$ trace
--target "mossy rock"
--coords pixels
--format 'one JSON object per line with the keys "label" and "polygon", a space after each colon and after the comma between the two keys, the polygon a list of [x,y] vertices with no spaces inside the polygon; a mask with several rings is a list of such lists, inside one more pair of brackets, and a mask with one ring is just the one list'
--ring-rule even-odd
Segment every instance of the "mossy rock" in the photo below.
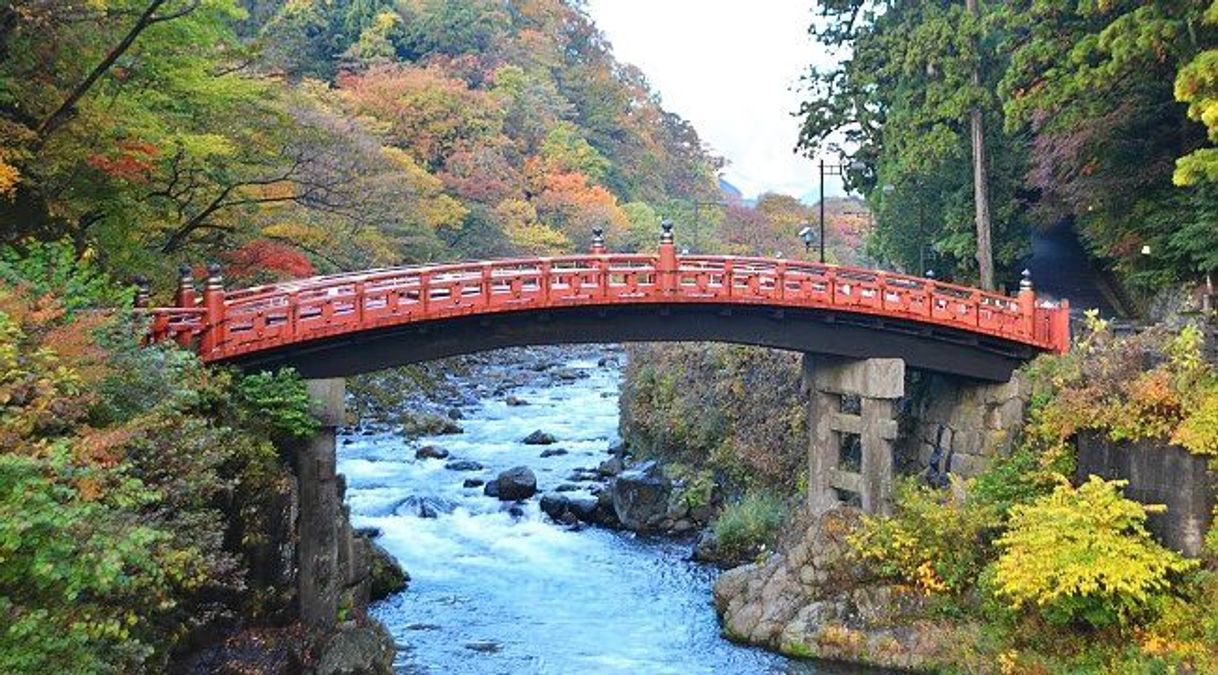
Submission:
{"label": "mossy rock", "polygon": [[409,574],[405,571],[391,553],[375,542],[369,541],[369,558],[370,600],[375,601],[383,599],[391,595],[405,590],[410,580]]}

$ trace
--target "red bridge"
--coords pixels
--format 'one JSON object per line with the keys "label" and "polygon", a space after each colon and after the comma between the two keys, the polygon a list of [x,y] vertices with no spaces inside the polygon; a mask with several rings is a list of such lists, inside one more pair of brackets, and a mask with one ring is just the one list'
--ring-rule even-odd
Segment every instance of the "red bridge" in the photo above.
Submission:
{"label": "red bridge", "polygon": [[901,357],[913,368],[1003,381],[1018,364],[1043,351],[1065,352],[1069,347],[1069,304],[1038,301],[1026,275],[1015,297],[905,275],[786,259],[677,254],[668,228],[656,254],[625,255],[606,252],[599,231],[588,255],[487,261],[371,270],[226,291],[217,265],[211,267],[202,294],[197,294],[188,271],[183,273],[175,307],[152,308],[152,338],[192,346],[207,362],[230,362],[253,368],[296,367],[305,377],[337,377],[453,355],[509,346],[564,343],[693,340],[730,342],[850,357]]}

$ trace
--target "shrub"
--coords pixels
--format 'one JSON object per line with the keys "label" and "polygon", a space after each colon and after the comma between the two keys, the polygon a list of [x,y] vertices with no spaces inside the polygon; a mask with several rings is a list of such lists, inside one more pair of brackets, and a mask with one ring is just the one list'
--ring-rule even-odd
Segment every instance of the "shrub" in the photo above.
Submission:
{"label": "shrub", "polygon": [[1157,595],[1169,589],[1171,575],[1191,569],[1195,564],[1153,542],[1144,526],[1148,508],[1120,496],[1124,481],[1106,481],[1094,476],[1077,489],[1064,482],[1050,494],[1031,503],[1013,506],[1008,531],[996,541],[1001,553],[994,567],[995,592],[1014,611],[1033,609],[1050,623],[1061,624],[1084,622],[1094,627],[1125,625],[1145,611]]}
{"label": "shrub", "polygon": [[9,247],[0,247],[0,283],[12,288],[24,287],[28,296],[35,297],[54,295],[66,310],[96,307],[130,306],[133,296],[133,290],[116,283],[100,270],[90,255],[79,256],[71,243],[66,241],[44,242],[32,241],[25,244],[23,252]]}
{"label": "shrub", "polygon": [[307,438],[317,430],[318,422],[310,412],[309,395],[304,381],[291,368],[272,372],[257,373],[239,378],[235,388],[241,408],[243,420],[247,426],[264,428],[273,438]]}
{"label": "shrub", "polygon": [[894,513],[892,517],[864,516],[861,528],[850,537],[849,541],[854,551],[880,575],[910,584],[927,593],[959,593],[971,587],[984,565],[989,549],[987,533],[998,522],[998,511],[988,504],[964,498],[966,484],[958,483],[949,491],[933,490],[912,477],[898,484],[894,497]]}
{"label": "shrub", "polygon": [[767,492],[749,492],[739,501],[727,505],[720,514],[712,527],[720,550],[730,557],[745,557],[770,541],[777,532],[786,515],[786,508],[782,501]]}

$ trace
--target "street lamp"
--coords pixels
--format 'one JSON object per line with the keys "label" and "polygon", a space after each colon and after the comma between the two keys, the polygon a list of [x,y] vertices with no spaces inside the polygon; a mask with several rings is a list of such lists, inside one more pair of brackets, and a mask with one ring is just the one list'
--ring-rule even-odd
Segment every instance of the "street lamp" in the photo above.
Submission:
{"label": "street lamp", "polygon": [[861,171],[865,166],[859,161],[853,161],[848,164],[834,163],[826,163],[822,158],[819,163],[820,191],[820,245],[819,258],[821,263],[826,263],[825,240],[825,176],[844,176],[847,170]]}

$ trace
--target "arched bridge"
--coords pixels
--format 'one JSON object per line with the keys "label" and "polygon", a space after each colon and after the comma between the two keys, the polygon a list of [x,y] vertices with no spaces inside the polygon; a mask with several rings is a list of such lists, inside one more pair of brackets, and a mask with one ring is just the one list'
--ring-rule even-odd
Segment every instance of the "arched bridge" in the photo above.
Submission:
{"label": "arched bridge", "polygon": [[1039,352],[1069,349],[1068,304],[1038,301],[1027,277],[1014,297],[901,274],[785,259],[678,254],[667,230],[656,254],[607,253],[598,234],[590,254],[547,258],[513,259],[372,270],[305,279],[238,290],[225,290],[218,267],[213,266],[200,295],[185,271],[173,307],[150,308],[153,339],[172,339],[195,348],[205,362],[231,362],[248,368],[294,367],[308,378],[341,377],[387,367],[509,346],[564,343],[695,340],[732,342],[852,358],[898,357],[914,368],[991,380],[1006,380],[1014,368]]}

